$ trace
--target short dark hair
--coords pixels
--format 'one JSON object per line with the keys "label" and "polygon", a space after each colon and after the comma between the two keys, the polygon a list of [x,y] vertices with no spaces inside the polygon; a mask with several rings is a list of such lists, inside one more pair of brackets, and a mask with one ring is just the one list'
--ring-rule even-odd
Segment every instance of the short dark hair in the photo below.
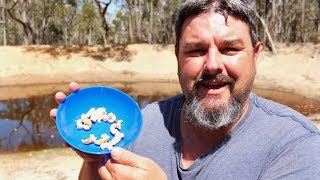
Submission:
{"label": "short dark hair", "polygon": [[255,15],[253,10],[248,4],[245,0],[186,0],[178,9],[177,15],[175,23],[176,43],[175,45],[178,50],[179,46],[179,42],[181,37],[182,31],[182,27],[185,21],[189,17],[194,16],[212,11],[217,13],[221,13],[225,17],[227,22],[228,14],[235,18],[240,20],[248,25],[252,44],[253,48],[258,41],[258,39],[255,27]]}

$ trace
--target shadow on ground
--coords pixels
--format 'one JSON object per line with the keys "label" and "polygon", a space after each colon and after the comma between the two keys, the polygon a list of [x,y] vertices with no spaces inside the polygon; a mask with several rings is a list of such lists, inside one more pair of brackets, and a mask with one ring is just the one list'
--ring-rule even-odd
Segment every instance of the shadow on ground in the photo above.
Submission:
{"label": "shadow on ground", "polygon": [[25,52],[32,52],[44,54],[47,54],[55,58],[62,57],[66,57],[67,59],[71,58],[72,55],[80,55],[84,57],[89,57],[95,60],[100,61],[104,61],[108,59],[112,59],[118,62],[123,61],[129,62],[132,60],[132,56],[138,52],[129,51],[127,45],[123,45],[121,46],[68,46],[28,46],[24,48]]}

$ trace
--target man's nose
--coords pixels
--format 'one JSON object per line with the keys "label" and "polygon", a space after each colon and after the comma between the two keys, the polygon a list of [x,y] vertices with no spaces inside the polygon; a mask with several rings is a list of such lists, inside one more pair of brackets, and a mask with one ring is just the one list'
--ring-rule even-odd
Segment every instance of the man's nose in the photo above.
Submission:
{"label": "man's nose", "polygon": [[210,49],[207,54],[206,59],[204,65],[204,72],[206,73],[213,74],[217,74],[222,72],[223,68],[223,63],[222,59],[221,54],[218,50],[214,49]]}

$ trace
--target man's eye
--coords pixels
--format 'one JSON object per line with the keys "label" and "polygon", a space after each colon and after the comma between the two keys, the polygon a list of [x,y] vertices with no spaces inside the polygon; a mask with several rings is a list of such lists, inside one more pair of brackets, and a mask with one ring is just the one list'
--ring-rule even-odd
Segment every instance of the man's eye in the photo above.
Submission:
{"label": "man's eye", "polygon": [[222,54],[231,55],[235,55],[239,50],[236,48],[222,48],[224,49],[220,49],[220,51]]}
{"label": "man's eye", "polygon": [[196,49],[188,51],[187,55],[188,54],[191,56],[202,56],[206,54],[206,50],[202,49]]}

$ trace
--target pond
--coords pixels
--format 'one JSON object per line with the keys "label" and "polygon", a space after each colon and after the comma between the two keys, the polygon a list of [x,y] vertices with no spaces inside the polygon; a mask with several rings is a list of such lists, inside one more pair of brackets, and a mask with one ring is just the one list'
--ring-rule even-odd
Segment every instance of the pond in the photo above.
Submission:
{"label": "pond", "polygon": [[[59,135],[56,129],[54,121],[49,116],[49,110],[57,106],[54,97],[54,91],[52,94],[46,95],[34,96],[30,98],[23,98],[4,100],[0,100],[0,125],[2,128],[0,131],[0,153],[35,150],[47,148],[60,147],[64,146],[64,142]],[[320,102],[312,99],[307,99],[304,97],[289,93],[262,89],[253,89],[257,94],[289,106],[306,115],[316,114],[320,112]],[[163,94],[157,93],[146,96],[132,93],[124,88],[122,90],[128,93],[138,103],[141,108],[145,107],[149,103],[175,95],[177,92]]]}

